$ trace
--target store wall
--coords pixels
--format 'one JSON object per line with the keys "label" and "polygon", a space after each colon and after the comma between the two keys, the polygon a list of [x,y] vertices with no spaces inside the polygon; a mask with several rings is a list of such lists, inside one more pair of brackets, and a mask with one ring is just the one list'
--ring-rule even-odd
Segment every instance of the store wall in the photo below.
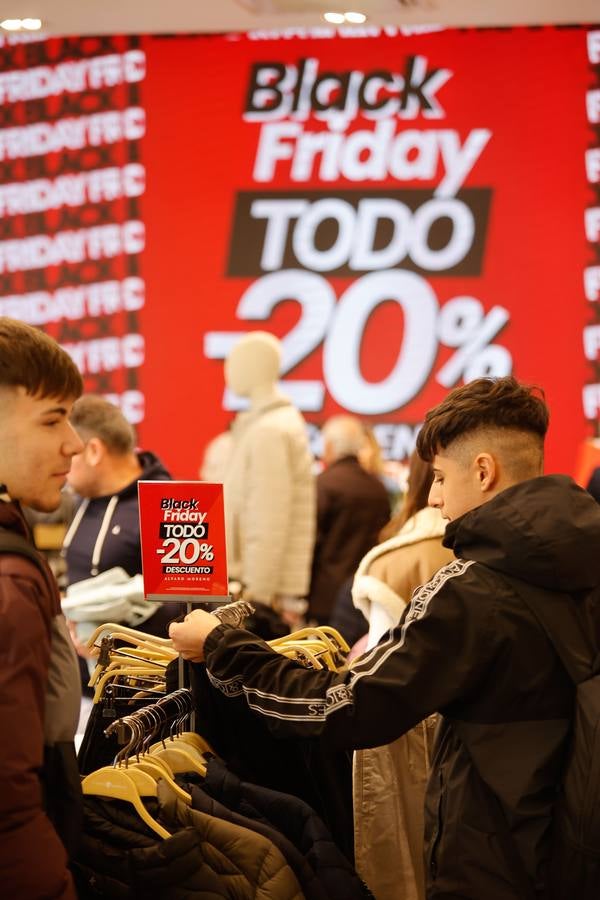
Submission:
{"label": "store wall", "polygon": [[425,412],[454,386],[483,374],[513,374],[544,386],[553,414],[548,451],[548,470],[574,472],[577,447],[596,430],[600,397],[597,371],[600,207],[600,28],[545,28],[536,29],[375,31],[319,29],[297,35],[147,36],[27,41],[5,38],[0,49],[0,312],[40,325],[66,346],[84,372],[87,388],[116,398],[139,430],[141,444],[159,453],[179,477],[194,477],[206,442],[227,426],[240,403],[223,389],[223,358],[238,334],[261,327],[284,339],[284,389],[315,426],[342,408],[371,421],[390,456],[401,458],[409,453]]}

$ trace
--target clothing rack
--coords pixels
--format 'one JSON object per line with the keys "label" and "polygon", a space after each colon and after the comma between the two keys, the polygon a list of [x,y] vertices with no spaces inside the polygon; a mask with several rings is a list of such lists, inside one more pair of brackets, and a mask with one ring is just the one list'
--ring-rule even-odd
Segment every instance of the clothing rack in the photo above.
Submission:
{"label": "clothing rack", "polygon": [[[128,756],[144,754],[152,741],[162,742],[166,748],[166,739],[172,740],[183,731],[183,727],[186,722],[191,722],[194,710],[192,693],[189,688],[180,688],[175,691],[162,697],[155,703],[145,706],[138,710],[111,723],[103,732],[107,737],[116,732],[118,744],[124,748],[116,755],[114,764],[117,765]],[[130,730],[130,736],[128,740],[125,732],[127,726]]]}
{"label": "clothing rack", "polygon": [[[108,752],[100,765],[89,769],[82,782],[86,815],[82,843],[75,862],[81,896],[112,896],[113,883],[143,885],[147,896],[153,896],[155,870],[183,891],[231,877],[247,886],[245,896],[256,896],[256,888],[267,890],[276,874],[279,893],[283,900],[363,900],[370,895],[352,868],[350,762],[346,753],[326,753],[309,741],[304,747],[288,741],[283,758],[279,742],[242,702],[227,708],[228,700],[212,686],[204,667],[192,667],[193,687],[173,689],[159,696],[147,696],[153,687],[154,671],[138,671],[147,663],[159,670],[164,686],[176,683],[175,672],[165,679],[165,658],[175,667],[172,645],[112,624],[95,635],[94,646],[99,652],[97,681],[104,678],[102,696],[123,691],[118,718],[107,722],[98,703],[97,736],[105,735]],[[345,642],[334,630],[305,629],[290,636],[289,641],[276,641],[272,648],[291,657],[304,666],[333,668],[343,663]],[[170,859],[185,855],[185,864],[163,872],[165,855]],[[145,852],[132,866],[129,848],[139,848],[141,833]],[[199,711],[200,735],[188,724],[196,707]],[[136,709],[130,705],[132,689],[145,705]],[[156,840],[171,841],[167,850],[152,843],[152,832]],[[271,860],[256,870],[256,858]],[[234,606],[229,615],[240,615],[244,610]]]}
{"label": "clothing rack", "polygon": [[[89,639],[88,647],[97,657],[97,665],[88,683],[94,688],[94,703],[78,755],[81,775],[86,775],[101,766],[110,765],[127,741],[128,732],[134,728],[141,744],[140,730],[153,731],[155,739],[177,730],[176,720],[189,721],[189,734],[196,734],[196,703],[192,703],[190,692],[177,676],[180,661],[170,639],[156,637],[116,623],[107,623],[98,627]],[[322,626],[318,628],[305,628],[270,643],[274,649],[308,667],[338,670],[344,666],[348,645],[334,629]],[[227,624],[240,625],[252,611],[251,603],[240,601],[217,608],[215,615]],[[106,727],[117,722],[122,724],[113,728]],[[145,715],[142,711],[149,707],[151,711]]]}

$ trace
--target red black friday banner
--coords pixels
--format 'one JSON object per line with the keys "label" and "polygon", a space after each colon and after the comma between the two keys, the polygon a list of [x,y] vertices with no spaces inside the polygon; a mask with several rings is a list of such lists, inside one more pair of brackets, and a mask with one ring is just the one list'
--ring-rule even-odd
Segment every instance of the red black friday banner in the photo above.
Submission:
{"label": "red black friday banner", "polygon": [[600,394],[596,369],[600,155],[598,135],[598,28],[409,31],[350,29],[240,35],[5,41],[0,51],[0,311],[44,327],[68,348],[84,372],[87,388],[111,396],[138,426],[141,444],[159,453],[178,477],[194,476],[205,443],[225,427],[241,404],[224,389],[222,360],[239,334],[258,328],[272,331],[284,342],[283,388],[315,426],[342,409],[370,421],[390,457],[406,457],[425,413],[454,386],[480,375],[513,374],[544,386],[553,414],[548,447],[548,470],[572,471],[580,440],[596,431]]}
{"label": "red black friday banner", "polygon": [[144,589],[146,599],[163,600],[181,600],[191,598],[215,599],[228,596],[228,585],[225,538],[223,485],[192,481],[140,481],[138,485],[140,529],[143,569]]}

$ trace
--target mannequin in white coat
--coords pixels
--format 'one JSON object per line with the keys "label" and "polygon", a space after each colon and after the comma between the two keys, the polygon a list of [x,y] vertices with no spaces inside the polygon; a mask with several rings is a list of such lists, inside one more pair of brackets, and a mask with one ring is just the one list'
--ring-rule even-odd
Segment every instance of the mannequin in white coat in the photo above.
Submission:
{"label": "mannequin in white coat", "polygon": [[246,335],[236,343],[225,361],[225,378],[227,385],[234,393],[249,399],[251,410],[273,401],[285,399],[277,386],[281,363],[281,344],[274,335],[260,330]]}
{"label": "mannequin in white coat", "polygon": [[281,343],[271,334],[259,331],[247,334],[234,346],[225,363],[225,376],[228,387],[237,394],[249,398],[249,410],[239,416],[233,428],[233,449],[225,480],[225,515],[230,576],[242,582],[245,597],[262,602],[279,610],[294,606],[294,600],[304,597],[308,592],[315,531],[315,489],[311,457],[304,420],[298,411],[277,387],[281,355]]}

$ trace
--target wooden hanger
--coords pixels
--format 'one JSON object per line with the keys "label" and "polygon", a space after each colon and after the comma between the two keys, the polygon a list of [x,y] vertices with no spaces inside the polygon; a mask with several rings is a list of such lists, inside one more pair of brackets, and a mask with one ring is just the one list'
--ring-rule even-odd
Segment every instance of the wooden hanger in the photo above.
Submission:
{"label": "wooden hanger", "polygon": [[152,652],[137,648],[131,648],[137,652],[128,653],[125,647],[110,651],[108,657],[110,661],[97,664],[88,681],[88,686],[93,687],[101,677],[102,675],[119,667],[125,667],[129,666],[136,667],[144,666],[149,668],[155,667],[157,673],[163,674],[170,660],[163,658],[155,658],[138,655],[138,653]]}
{"label": "wooden hanger", "polygon": [[306,626],[289,634],[269,642],[272,645],[276,645],[290,641],[296,641],[306,639],[315,639],[323,641],[329,647],[332,652],[336,652],[337,647],[325,633],[321,631],[319,627],[314,626]]}
{"label": "wooden hanger", "polygon": [[161,745],[160,749],[155,750],[149,755],[153,758],[156,757],[165,761],[176,775],[189,772],[194,772],[205,778],[207,773],[206,765],[180,747],[168,747],[165,750]]}
{"label": "wooden hanger", "polygon": [[161,666],[165,668],[170,660],[161,649],[154,649],[144,648],[136,645],[128,647],[122,646],[110,651],[110,655],[111,659],[132,659],[140,661],[144,660],[154,665]]}
{"label": "wooden hanger", "polygon": [[137,770],[147,774],[156,782],[162,778],[165,782],[174,793],[188,805],[191,805],[192,799],[191,795],[180,787],[173,778],[173,774],[165,761],[156,757],[152,760],[147,754],[131,761],[125,765],[125,771],[130,772],[133,770]]}
{"label": "wooden hanger", "polygon": [[343,653],[348,653],[350,650],[350,646],[337,629],[328,625],[322,625],[317,627],[338,645],[339,650]]}
{"label": "wooden hanger", "polygon": [[157,797],[157,785],[150,775],[140,770],[130,773],[121,768],[106,766],[91,773],[84,778],[81,785],[83,794],[126,801],[132,805],[144,823],[164,840],[172,835],[152,817],[142,802],[141,797]]}
{"label": "wooden hanger", "polygon": [[318,669],[322,669],[323,665],[314,653],[311,648],[302,646],[302,642],[293,643],[293,641],[275,648],[277,652],[287,657],[303,663],[309,663],[311,667]]}
{"label": "wooden hanger", "polygon": [[151,644],[168,649],[172,649],[172,641],[168,638],[163,638],[145,633],[121,624],[113,623],[106,623],[97,627],[88,640],[87,644],[90,649],[93,649],[95,643],[99,636],[108,633],[118,632],[122,635],[126,635],[131,638],[138,639],[144,644]]}
{"label": "wooden hanger", "polygon": [[334,629],[329,626],[307,626],[288,635],[270,641],[269,645],[279,652],[283,652],[284,648],[302,646],[310,650],[323,661],[328,669],[336,672],[345,662],[345,653],[349,651],[349,647],[341,635]]}
{"label": "wooden hanger", "polygon": [[152,669],[147,667],[116,668],[106,672],[99,678],[96,684],[93,700],[94,704],[98,703],[103,695],[104,689],[107,683],[113,680],[121,677],[143,679],[150,681],[155,685],[160,683],[164,684],[164,678],[161,683],[156,680],[158,677],[156,669]]}
{"label": "wooden hanger", "polygon": [[119,640],[135,646],[137,648],[143,648],[161,653],[165,659],[171,660],[179,655],[173,648],[163,644],[159,646],[152,641],[147,639],[154,637],[150,635],[146,635],[146,640],[142,637],[139,638],[131,635],[126,631],[111,631],[110,636],[115,640]]}
{"label": "wooden hanger", "polygon": [[338,656],[337,651],[332,651],[330,644],[320,639],[312,638],[305,638],[296,642],[292,642],[292,646],[296,646],[310,650],[324,665],[328,669],[332,671],[337,670],[338,662],[337,664]]}
{"label": "wooden hanger", "polygon": [[175,749],[179,748],[190,755],[204,766],[206,762],[203,753],[198,747],[193,744],[181,739],[180,735],[177,735],[160,741],[150,746],[148,750],[150,754],[161,749]]}
{"label": "wooden hanger", "polygon": [[217,755],[208,742],[200,735],[194,732],[180,732],[175,736],[175,740],[192,746],[202,754],[207,753],[217,756]]}
{"label": "wooden hanger", "polygon": [[[97,680],[104,676],[111,675],[144,674],[151,674],[158,677],[165,674],[147,661],[132,661],[112,660],[109,664],[102,669],[100,675]],[[96,669],[90,679],[89,686],[94,686],[91,682],[92,678],[96,675]]]}
{"label": "wooden hanger", "polygon": [[[128,743],[117,753],[114,765],[128,773],[132,771],[138,771],[146,777],[150,777],[156,786],[159,779],[163,779],[173,792],[187,803],[191,804],[191,796],[176,784],[173,771],[165,760],[156,757],[150,758],[147,753],[140,756],[139,749],[146,735],[144,725],[140,719],[139,715],[132,714],[121,718],[120,724],[128,726],[131,732]],[[113,722],[106,731],[108,735],[119,728],[119,722]],[[156,727],[157,722],[152,715],[150,721],[151,726]]]}
{"label": "wooden hanger", "polygon": [[170,728],[169,738],[163,737],[161,741],[151,745],[150,750],[165,748],[170,740],[175,745],[183,745],[182,749],[190,751],[193,755],[198,757],[201,763],[204,763],[204,754],[209,753],[216,756],[211,746],[201,735],[194,732],[181,730],[193,712],[193,702],[189,689],[174,691],[157,702],[156,709],[159,718],[168,702],[175,703],[181,712],[180,716],[176,717]]}

